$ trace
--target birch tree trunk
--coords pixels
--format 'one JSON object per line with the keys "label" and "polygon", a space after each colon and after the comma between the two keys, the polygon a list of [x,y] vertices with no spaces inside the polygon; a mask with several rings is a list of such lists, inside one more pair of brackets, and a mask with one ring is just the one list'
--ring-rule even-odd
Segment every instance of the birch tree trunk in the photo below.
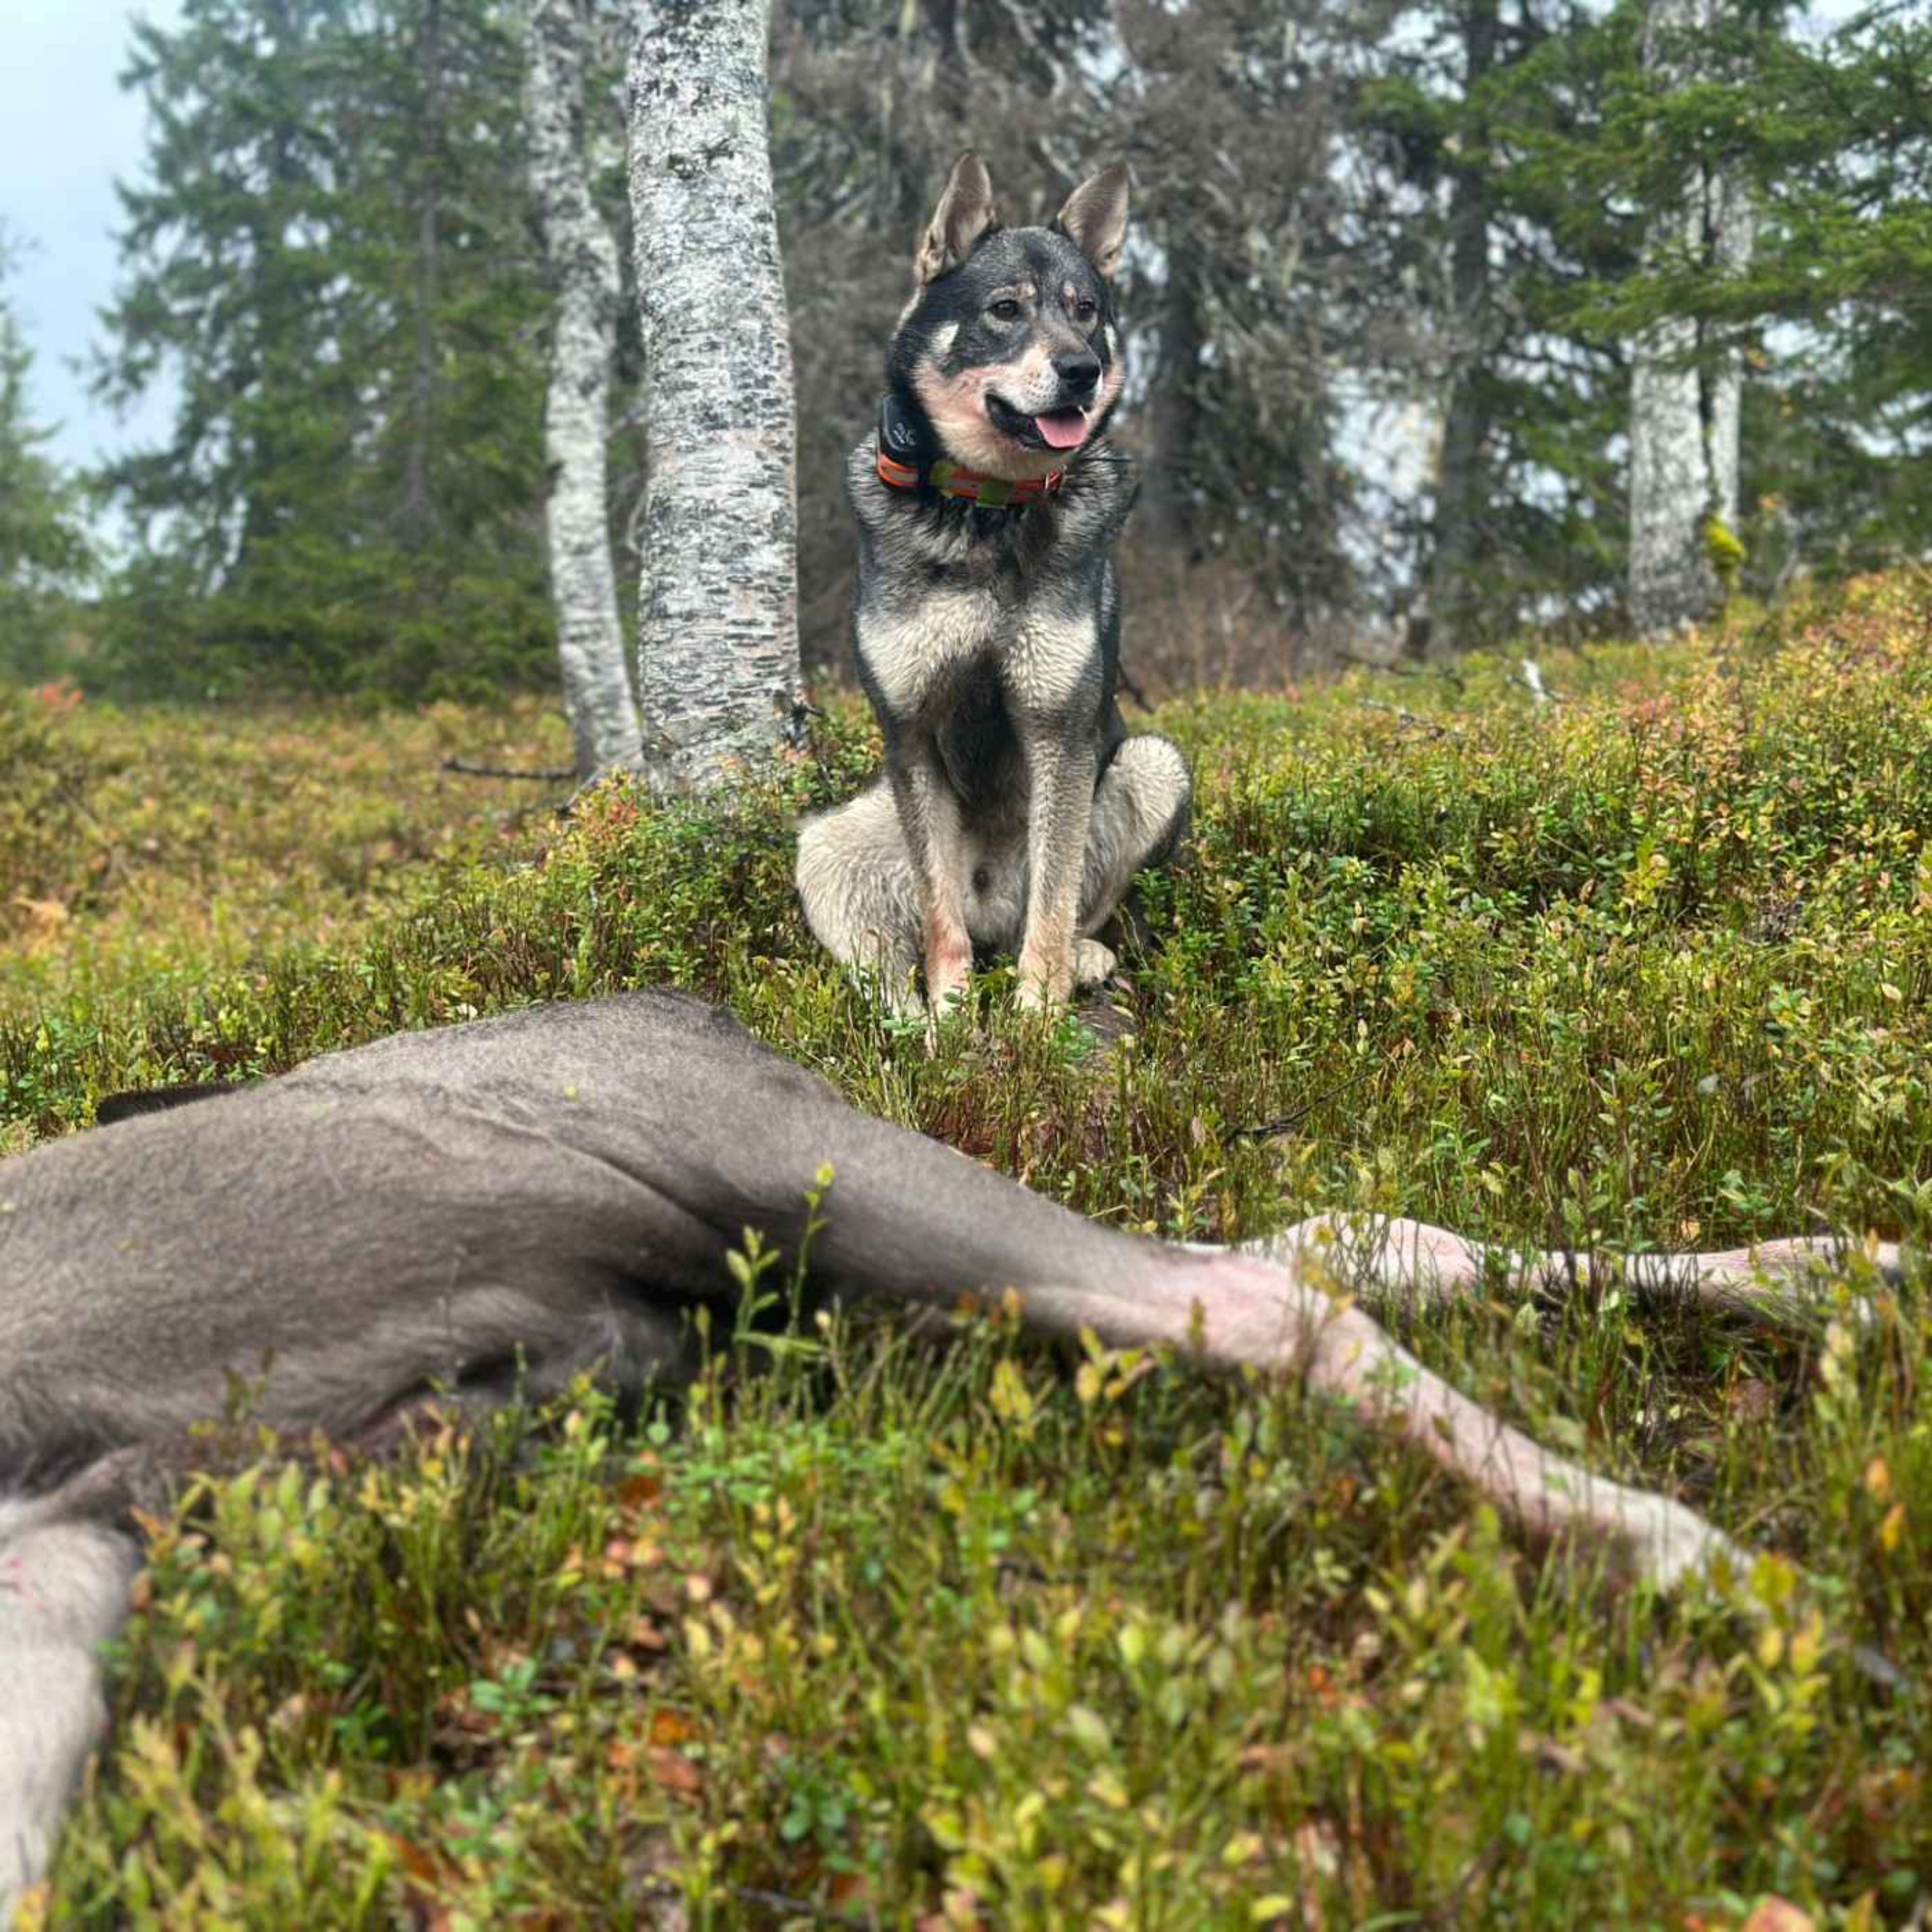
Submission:
{"label": "birch tree trunk", "polygon": [[638,670],[645,776],[659,792],[711,789],[794,734],[799,715],[794,430],[791,358],[767,146],[766,57],[771,0],[642,0],[628,79],[629,177],[649,394]]}
{"label": "birch tree trunk", "polygon": [[[1674,317],[1655,324],[1636,340],[1633,364],[1630,430],[1630,604],[1640,633],[1658,634],[1704,618],[1716,604],[1720,590],[1706,539],[1706,524],[1714,517],[1728,529],[1736,522],[1742,370],[1734,356],[1716,362],[1703,356],[1700,325]],[[1748,264],[1754,236],[1753,214],[1744,184],[1720,170],[1700,166],[1685,183],[1681,202],[1653,214],[1646,234],[1646,266],[1685,261],[1719,275],[1736,273]],[[1644,67],[1668,86],[1690,77],[1672,39],[1714,24],[1721,0],[1649,0],[1643,36]]]}
{"label": "birch tree trunk", "polygon": [[583,97],[589,35],[583,0],[536,0],[532,9],[526,96],[533,197],[557,302],[545,416],[546,453],[550,479],[545,514],[562,686],[580,779],[637,763],[640,734],[628,678],[609,532],[607,465],[609,387],[620,284],[616,244],[590,195],[584,152]]}

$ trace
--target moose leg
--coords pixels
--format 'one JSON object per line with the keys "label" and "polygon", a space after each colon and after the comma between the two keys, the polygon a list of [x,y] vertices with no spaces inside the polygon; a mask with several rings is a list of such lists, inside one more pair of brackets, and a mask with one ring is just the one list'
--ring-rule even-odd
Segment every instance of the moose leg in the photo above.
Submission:
{"label": "moose leg", "polygon": [[[1300,1271],[1312,1264],[1339,1280],[1362,1285],[1416,1307],[1444,1304],[1480,1289],[1495,1271],[1511,1288],[1558,1289],[1576,1282],[1609,1277],[1622,1281],[1639,1294],[1692,1300],[1716,1312],[1772,1324],[1792,1324],[1830,1306],[1820,1279],[1856,1251],[1832,1238],[1786,1238],[1733,1250],[1620,1256],[1502,1248],[1466,1239],[1446,1229],[1402,1217],[1367,1215],[1320,1215],[1241,1249]],[[1870,1263],[1882,1279],[1898,1280],[1902,1262],[1898,1244],[1882,1242],[1869,1252]]]}
{"label": "moose leg", "polygon": [[[687,1214],[726,1232],[754,1225],[788,1248],[803,1237],[806,1190],[824,1166],[833,1170],[812,1256],[814,1277],[835,1293],[890,1304],[951,1308],[962,1294],[1013,1292],[1028,1326],[1071,1339],[1088,1327],[1116,1347],[1168,1343],[1208,1368],[1298,1373],[1460,1476],[1538,1540],[1569,1533],[1607,1552],[1623,1572],[1667,1588],[1732,1544],[1693,1512],[1666,1498],[1627,1487],[1552,1453],[1482,1408],[1396,1346],[1364,1312],[1324,1292],[1336,1271],[1294,1262],[1281,1268],[1242,1255],[1201,1256],[1098,1227],[928,1138],[849,1108],[824,1084],[748,1041],[713,1028],[704,1062],[681,1054],[662,1058],[648,1086],[624,1082],[625,1105],[640,1093],[680,1121],[675,1165],[656,1163],[653,1181],[679,1199]],[[644,1123],[592,1108],[608,1160],[634,1162]],[[613,1053],[614,1060],[635,1066],[638,1054]]]}
{"label": "moose leg", "polygon": [[106,1714],[97,1659],[99,1646],[118,1632],[125,1619],[137,1555],[130,1538],[93,1522],[63,1520],[39,1505],[0,1501],[0,1921],[10,1918],[12,1903],[44,1870],[51,1845],[84,1766],[104,1726]]}
{"label": "moose leg", "polygon": [[1678,1587],[1722,1556],[1741,1571],[1749,1565],[1739,1547],[1694,1511],[1664,1496],[1627,1486],[1557,1454],[1468,1399],[1394,1342],[1365,1313],[1270,1265],[1231,1254],[1203,1263],[1213,1274],[1190,1283],[1178,1277],[1131,1298],[1113,1288],[1057,1287],[1022,1296],[1022,1316],[1031,1327],[1072,1335],[1087,1328],[1114,1346],[1172,1343],[1208,1367],[1299,1372],[1316,1392],[1344,1401],[1364,1420],[1385,1425],[1408,1445],[1471,1485],[1537,1544],[1565,1538],[1582,1547],[1600,1549],[1615,1574],[1664,1590]]}

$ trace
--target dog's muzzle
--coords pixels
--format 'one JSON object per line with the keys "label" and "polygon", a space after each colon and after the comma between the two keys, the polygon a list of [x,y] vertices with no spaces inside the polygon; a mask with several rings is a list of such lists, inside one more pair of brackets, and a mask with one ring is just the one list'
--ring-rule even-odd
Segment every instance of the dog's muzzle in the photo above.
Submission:
{"label": "dog's muzzle", "polygon": [[1075,403],[1065,404],[1051,410],[1036,414],[1024,413],[990,392],[986,398],[986,413],[995,430],[1027,448],[1072,451],[1082,446],[1090,431],[1093,416],[1090,409]]}

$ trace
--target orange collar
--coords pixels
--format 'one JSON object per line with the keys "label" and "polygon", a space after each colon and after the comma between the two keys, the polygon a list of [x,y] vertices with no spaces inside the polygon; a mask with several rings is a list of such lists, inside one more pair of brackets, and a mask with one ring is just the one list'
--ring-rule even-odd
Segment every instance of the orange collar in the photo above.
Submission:
{"label": "orange collar", "polygon": [[931,489],[942,495],[967,500],[986,508],[1017,507],[1058,493],[1067,475],[1065,470],[1054,470],[1042,478],[1015,480],[992,476],[971,471],[948,459],[938,459],[924,470],[902,462],[887,454],[882,440],[877,448],[876,471],[880,479],[893,488],[911,490]]}

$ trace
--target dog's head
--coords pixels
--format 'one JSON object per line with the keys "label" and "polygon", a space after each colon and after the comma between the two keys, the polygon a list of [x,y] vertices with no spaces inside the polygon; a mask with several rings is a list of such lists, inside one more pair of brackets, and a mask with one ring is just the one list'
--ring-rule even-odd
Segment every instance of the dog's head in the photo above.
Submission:
{"label": "dog's head", "polygon": [[947,455],[970,469],[991,476],[1022,481],[1064,468],[1102,428],[1118,398],[1124,374],[1108,286],[1120,256],[1127,220],[1128,183],[1125,165],[1114,165],[1076,188],[1049,227],[1001,228],[987,170],[976,154],[968,152],[956,160],[914,257],[917,286],[896,332],[887,362],[892,386],[916,398]]}

